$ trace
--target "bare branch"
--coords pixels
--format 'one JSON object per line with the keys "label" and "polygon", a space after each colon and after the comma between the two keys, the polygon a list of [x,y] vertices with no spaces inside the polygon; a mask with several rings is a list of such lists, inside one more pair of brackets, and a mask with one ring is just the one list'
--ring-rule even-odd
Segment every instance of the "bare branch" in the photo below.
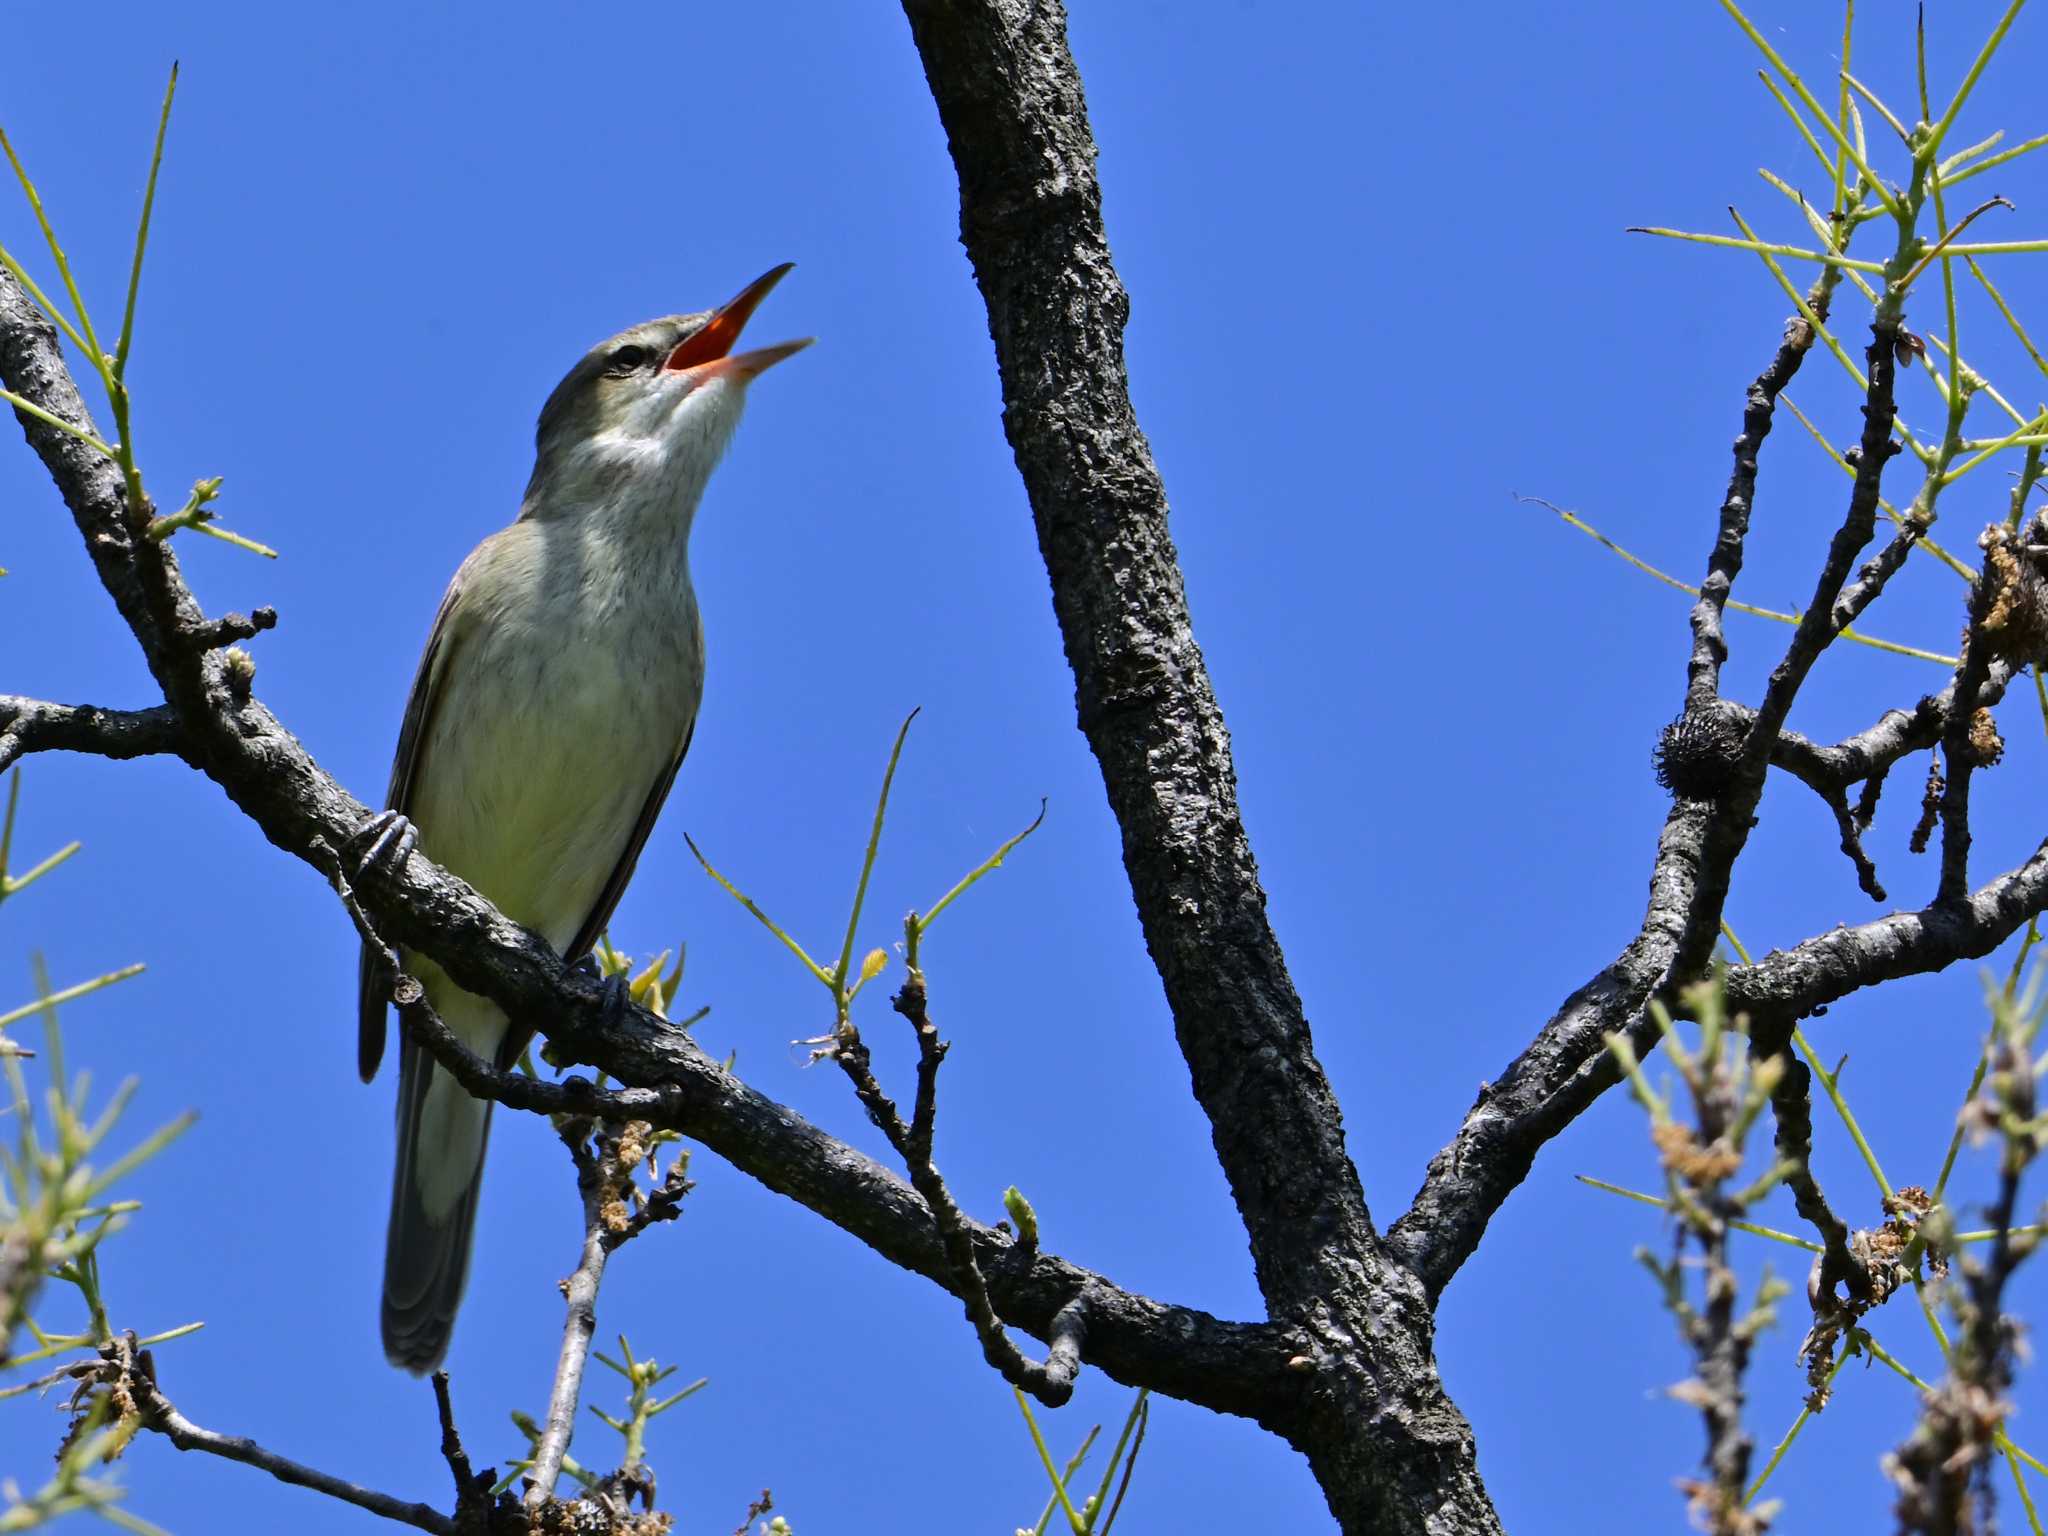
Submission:
{"label": "bare branch", "polygon": [[158,1389],[150,1351],[135,1351],[133,1333],[107,1347],[120,1356],[114,1363],[138,1407],[144,1427],[163,1435],[181,1451],[200,1451],[256,1468],[283,1482],[310,1489],[390,1520],[443,1536],[454,1536],[456,1525],[447,1515],[421,1503],[404,1501],[300,1464],[265,1448],[245,1436],[225,1435],[199,1427],[181,1414]]}
{"label": "bare branch", "polygon": [[601,1213],[601,1177],[594,1157],[572,1139],[573,1132],[563,1132],[575,1158],[585,1215],[585,1231],[578,1266],[562,1284],[567,1306],[561,1347],[548,1405],[528,1476],[530,1482],[522,1502],[536,1510],[551,1500],[565,1454],[573,1436],[583,1374],[596,1324],[595,1304],[609,1252]]}
{"label": "bare branch", "polygon": [[70,751],[123,760],[149,755],[167,754],[190,758],[190,749],[173,713],[165,705],[133,712],[51,703],[15,695],[0,695],[0,771],[4,771],[22,756],[41,751]]}
{"label": "bare branch", "polygon": [[[1636,936],[1615,960],[1576,991],[1497,1081],[1485,1085],[1452,1141],[1434,1156],[1411,1207],[1387,1233],[1392,1255],[1418,1273],[1432,1302],[1477,1245],[1492,1214],[1526,1175],[1538,1150],[1618,1079],[1604,1042],[1610,1032],[1625,1033],[1640,1055],[1654,1048],[1659,1034],[1644,1011],[1653,997],[1675,1002],[1678,989],[1706,966],[1717,940],[1731,872],[1746,845],[1769,764],[1784,751],[1784,722],[1812,666],[1839,631],[1834,617],[1857,556],[1874,535],[1883,466],[1896,450],[1892,438],[1896,325],[1877,324],[1869,347],[1864,429],[1851,497],[1799,625],[1753,713],[1703,693],[1703,679],[1718,687],[1719,656],[1717,617],[1705,625],[1695,608],[1695,644],[1688,670],[1688,708],[1739,711],[1749,730],[1728,789],[1716,801],[1677,797],[1660,836],[1645,916]],[[1733,514],[1724,503],[1723,532],[1709,569],[1737,570],[1753,477],[1743,470],[1742,450],[1763,390],[1800,336],[1795,324],[1749,398],[1730,498],[1744,502]],[[1853,598],[1856,612],[1873,600],[1896,565],[1883,555],[1866,566]],[[1750,1007],[1735,997],[1731,977],[1731,1007]]]}
{"label": "bare branch", "polygon": [[1219,1158],[1247,1227],[1262,1289],[1277,1318],[1321,1310],[1342,1250],[1367,1253],[1375,1246],[1357,1176],[1343,1145],[1341,1122],[1273,931],[1239,808],[1227,732],[1195,637],[1167,517],[1166,493],[1129,400],[1121,336],[1128,303],[1108,250],[1080,80],[1068,51],[1062,7],[1011,0],[912,0],[905,6],[960,176],[963,238],[986,302],[1003,386],[1005,427],[1029,496],[1076,687],[1077,710],[1123,833],[1125,868]]}
{"label": "bare branch", "polygon": [[247,616],[232,612],[195,627],[187,636],[188,643],[202,649],[216,648],[251,638],[276,626],[278,616],[274,607],[264,606],[255,609]]}
{"label": "bare branch", "polygon": [[1782,1163],[1787,1167],[1786,1182],[1793,1193],[1798,1214],[1819,1232],[1824,1246],[1815,1283],[1832,1308],[1837,1301],[1836,1286],[1847,1283],[1852,1297],[1868,1301],[1871,1287],[1868,1266],[1851,1250],[1849,1226],[1830,1207],[1812,1170],[1811,1071],[1789,1051],[1779,1056],[1784,1071],[1771,1097],[1776,1126],[1774,1144]]}
{"label": "bare branch", "polygon": [[[1718,700],[1720,669],[1728,654],[1721,622],[1729,594],[1742,566],[1745,543],[1755,495],[1759,452],[1772,427],[1777,397],[1794,379],[1817,334],[1803,317],[1789,319],[1778,351],[1747,391],[1741,432],[1734,443],[1734,464],[1720,510],[1716,539],[1690,618],[1693,641],[1688,666],[1687,708],[1703,708]],[[1824,323],[1831,293],[1839,277],[1830,267],[1809,296],[1809,304]]]}
{"label": "bare branch", "polygon": [[1917,911],[1896,913],[1856,927],[1839,927],[1728,973],[1730,1009],[1747,1012],[1760,1027],[1766,1021],[1789,1032],[1790,1024],[1856,991],[1904,976],[1935,972],[1957,961],[1986,956],[2048,906],[2048,842],[2023,865],[1991,881],[1959,902],[1938,901]]}
{"label": "bare branch", "polygon": [[1057,1408],[1071,1399],[1086,1329],[1086,1291],[1079,1292],[1056,1314],[1050,1334],[1051,1352],[1043,1365],[1030,1361],[1007,1335],[991,1303],[968,1223],[932,1159],[938,1071],[949,1049],[928,1017],[925,974],[914,965],[893,1001],[894,1009],[911,1024],[919,1052],[916,1093],[911,1121],[907,1125],[873,1074],[870,1053],[852,1021],[842,1016],[835,1033],[833,1056],[853,1085],[858,1098],[905,1163],[913,1186],[931,1211],[952,1274],[953,1288],[962,1298],[987,1362],[1014,1386]]}
{"label": "bare branch", "polygon": [[440,1450],[455,1484],[458,1529],[467,1532],[483,1522],[491,1502],[492,1479],[488,1472],[480,1475],[474,1472],[455,1425],[448,1372],[437,1369],[431,1377],[441,1432]]}
{"label": "bare branch", "polygon": [[[1923,697],[1913,711],[1890,710],[1870,728],[1831,746],[1821,746],[1790,730],[1781,731],[1771,754],[1772,764],[1792,773],[1821,794],[1880,779],[1902,758],[1938,744],[1958,715],[1954,681],[1939,693]],[[1977,697],[1979,707],[1990,707],[2000,701],[2012,675],[2011,665],[2000,660],[1991,662]],[[1754,720],[1754,713],[1739,705],[1723,704],[1725,710],[1741,710],[1745,719]],[[1870,816],[1859,805],[1858,818],[1867,825]]]}
{"label": "bare branch", "polygon": [[575,1164],[583,1214],[583,1236],[578,1265],[561,1286],[567,1304],[562,1343],[547,1410],[535,1447],[523,1502],[529,1511],[538,1512],[552,1500],[574,1430],[582,1380],[596,1326],[596,1302],[609,1255],[653,1222],[673,1218],[689,1182],[679,1177],[682,1163],[672,1165],[669,1178],[639,1211],[628,1213],[633,1174],[652,1128],[646,1122],[628,1121],[617,1127],[600,1125],[594,1118],[559,1118],[555,1125]]}

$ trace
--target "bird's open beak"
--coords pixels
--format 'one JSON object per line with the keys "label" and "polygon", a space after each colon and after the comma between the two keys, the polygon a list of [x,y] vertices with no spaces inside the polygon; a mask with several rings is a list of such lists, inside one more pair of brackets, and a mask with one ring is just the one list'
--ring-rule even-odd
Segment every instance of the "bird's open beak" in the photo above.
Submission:
{"label": "bird's open beak", "polygon": [[746,381],[811,344],[812,337],[736,354],[731,351],[749,317],[764,298],[791,269],[794,263],[784,263],[763,274],[713,314],[705,325],[677,345],[663,363],[664,371],[691,374],[695,383],[721,376],[731,376]]}

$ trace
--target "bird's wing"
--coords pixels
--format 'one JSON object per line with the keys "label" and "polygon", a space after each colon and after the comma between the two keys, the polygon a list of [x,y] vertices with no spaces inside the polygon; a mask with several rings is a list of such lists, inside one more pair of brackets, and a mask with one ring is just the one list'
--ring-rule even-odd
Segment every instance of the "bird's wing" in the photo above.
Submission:
{"label": "bird's wing", "polygon": [[587,954],[607,925],[633,874],[639,857],[670,791],[691,741],[694,730],[694,719],[685,730],[670,765],[653,787],[616,865],[591,912],[563,959],[572,964]]}
{"label": "bird's wing", "polygon": [[[652,787],[618,861],[587,918],[562,958],[571,965],[586,956],[608,924],[635,870],[636,864],[675,780],[694,734],[694,718],[686,728],[669,766]],[[501,1046],[498,1064],[501,1070],[509,1069],[531,1041],[534,1030],[514,1024]]]}
{"label": "bird's wing", "polygon": [[[438,684],[457,648],[456,626],[451,622],[463,588],[460,572],[443,598],[426,643],[403,717],[386,802],[387,808],[407,813],[419,767],[420,748],[429,731],[440,694]],[[363,945],[359,966],[358,1066],[363,1082],[371,1081],[378,1069],[385,1044],[389,998],[376,986],[379,961],[367,943]]]}

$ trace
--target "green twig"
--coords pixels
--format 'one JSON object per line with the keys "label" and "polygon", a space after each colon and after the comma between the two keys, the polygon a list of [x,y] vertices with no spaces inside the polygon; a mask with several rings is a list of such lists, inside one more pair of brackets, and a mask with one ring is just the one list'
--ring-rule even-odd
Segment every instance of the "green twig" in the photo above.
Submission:
{"label": "green twig", "polygon": [[916,707],[903,720],[892,746],[871,826],[855,894],[848,920],[838,961],[832,975],[832,985],[836,996],[845,997],[847,977],[850,971],[856,930],[864,904],[879,845],[890,792],[908,730],[920,711]]}
{"label": "green twig", "polygon": [[[1584,533],[1629,564],[1662,583],[1682,592],[1697,596],[1699,589],[1655,567],[1618,544],[1574,513],[1540,497],[1517,495],[1517,501],[1545,507],[1569,525]],[[1867,635],[1846,627],[1837,637],[1878,650],[1953,667],[1956,663],[1956,658]],[[1728,608],[1777,622],[1795,625],[1800,622],[1801,615],[1766,609],[1731,599],[1725,604]]]}
{"label": "green twig", "polygon": [[118,458],[115,449],[90,432],[48,411],[22,396],[11,391],[0,389],[0,400],[12,405],[15,409],[63,432],[82,442],[111,459]]}
{"label": "green twig", "polygon": [[1048,802],[1042,797],[1039,813],[1028,826],[1002,843],[994,853],[958,881],[928,910],[913,918],[917,938],[921,938],[946,907],[985,876],[1002,865],[1007,855],[1039,828],[1045,817]]}
{"label": "green twig", "polygon": [[712,865],[686,832],[685,842],[704,870],[795,955],[811,974],[836,996],[838,989],[834,976],[809,956],[802,946],[727,878]]}
{"label": "green twig", "polygon": [[118,379],[124,377],[132,339],[137,298],[169,120],[178,80],[179,66],[174,60],[163,99],[138,226],[135,246],[122,323],[113,365],[114,376]]}

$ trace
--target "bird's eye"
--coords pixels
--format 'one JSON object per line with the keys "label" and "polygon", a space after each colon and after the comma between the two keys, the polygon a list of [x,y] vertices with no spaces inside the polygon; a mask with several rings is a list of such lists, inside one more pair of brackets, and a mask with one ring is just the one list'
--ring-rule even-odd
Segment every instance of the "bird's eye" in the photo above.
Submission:
{"label": "bird's eye", "polygon": [[644,367],[652,355],[648,348],[635,344],[629,344],[615,349],[608,358],[606,372],[612,377],[624,377]]}

